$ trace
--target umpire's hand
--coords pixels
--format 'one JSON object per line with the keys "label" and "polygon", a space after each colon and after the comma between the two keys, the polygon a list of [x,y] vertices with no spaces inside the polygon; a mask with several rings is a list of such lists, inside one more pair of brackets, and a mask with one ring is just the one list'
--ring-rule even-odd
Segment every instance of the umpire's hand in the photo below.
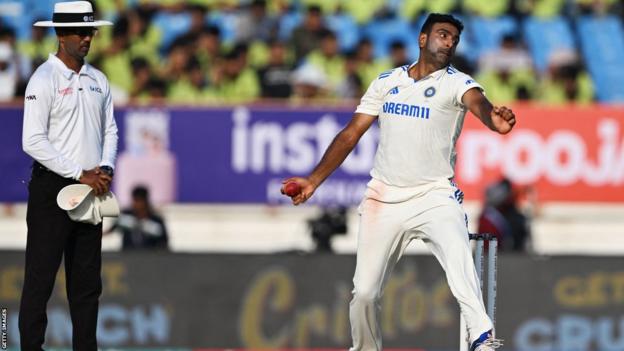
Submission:
{"label": "umpire's hand", "polygon": [[109,191],[110,184],[113,178],[108,175],[97,168],[95,169],[83,171],[82,175],[79,180],[82,183],[91,186],[94,190],[95,195],[99,196]]}

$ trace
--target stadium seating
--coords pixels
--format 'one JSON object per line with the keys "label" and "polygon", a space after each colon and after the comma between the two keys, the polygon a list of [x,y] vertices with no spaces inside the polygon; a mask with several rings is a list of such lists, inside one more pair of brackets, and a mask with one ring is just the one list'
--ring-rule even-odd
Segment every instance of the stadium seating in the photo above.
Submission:
{"label": "stadium seating", "polygon": [[232,14],[228,13],[214,13],[209,16],[208,24],[213,25],[219,28],[220,32],[221,40],[226,43],[230,44],[234,42],[236,37],[236,27],[235,18]]}
{"label": "stadium seating", "polygon": [[392,42],[398,40],[403,42],[407,49],[409,56],[413,58],[418,56],[418,48],[417,35],[414,35],[413,29],[408,22],[401,18],[392,18],[388,19],[377,19],[365,25],[363,29],[363,36],[369,38],[373,44],[374,48],[374,55],[377,59],[388,55],[389,49]]}
{"label": "stadium seating", "polygon": [[543,72],[547,69],[549,57],[554,52],[559,49],[574,50],[576,46],[572,32],[568,23],[564,18],[560,16],[556,17],[544,19],[532,17],[527,18],[524,22],[523,29],[525,38],[531,53],[535,65],[539,72]]}
{"label": "stadium seating", "polygon": [[162,41],[160,46],[161,50],[166,50],[171,44],[175,38],[187,32],[190,27],[191,21],[189,14],[183,12],[179,13],[159,12],[152,21],[152,24],[159,28],[162,35]]}
{"label": "stadium seating", "polygon": [[607,16],[605,17],[582,17],[578,19],[576,23],[580,41],[580,47],[588,69],[595,83],[598,100],[603,102],[614,101],[624,101],[624,73],[621,69],[621,66],[624,61],[624,33],[621,22],[615,16]]}
{"label": "stadium seating", "polygon": [[474,49],[478,56],[486,52],[494,50],[498,48],[504,35],[518,33],[518,26],[516,21],[511,16],[503,16],[495,18],[473,17],[469,21],[472,28],[478,28],[478,32],[473,36],[475,44]]}
{"label": "stadium seating", "polygon": [[359,26],[351,16],[344,14],[336,14],[326,17],[326,23],[329,29],[336,33],[340,48],[343,51],[349,51],[354,49],[360,38]]}
{"label": "stadium seating", "polygon": [[[471,10],[475,6],[483,6],[481,1],[449,0],[443,2],[447,8],[461,11],[454,15],[463,21],[465,28],[457,52],[474,65],[484,53],[498,49],[504,35],[513,34],[524,40],[528,46],[538,74],[545,74],[551,56],[562,49],[580,53],[596,88],[598,101],[607,102],[624,101],[624,87],[621,83],[624,75],[619,68],[624,59],[624,32],[621,18],[611,14],[571,17],[568,8],[574,8],[573,0],[555,0],[539,5],[529,14],[500,15],[492,17],[480,16]],[[390,43],[400,41],[406,45],[410,61],[416,59],[419,53],[417,37],[427,13],[422,13],[433,6],[421,1],[407,4],[407,0],[369,0],[365,9],[359,3],[346,0],[288,0],[289,10],[283,13],[283,7],[275,7],[270,14],[279,14],[278,38],[288,42],[294,29],[302,23],[307,5],[316,4],[322,6],[326,26],[336,33],[341,51],[345,53],[354,49],[361,38],[369,38],[373,44],[375,59],[385,59],[389,52]],[[191,16],[181,5],[188,3],[208,4],[210,8],[205,23],[219,27],[224,48],[232,47],[237,38],[236,28],[239,12],[246,9],[247,0],[230,0],[227,6],[220,7],[217,1],[161,1],[123,0],[120,5],[123,10],[147,3],[150,8],[160,6],[149,24],[155,26],[163,36],[158,49],[163,56],[175,39],[188,31],[191,25]],[[0,0],[0,25],[12,28],[21,42],[30,39],[32,24],[37,18],[48,18],[57,0]],[[119,5],[108,0],[94,0],[95,4],[101,8],[106,19],[115,20]],[[563,9],[566,14],[552,15],[556,9]],[[409,14],[402,11],[410,7]],[[272,3],[268,2],[268,8],[272,9]],[[339,3],[341,11],[336,11]],[[109,35],[103,30],[101,35]]]}
{"label": "stadium seating", "polygon": [[24,40],[29,38],[32,19],[28,10],[27,4],[16,1],[0,1],[0,23],[14,29],[16,35],[19,40]]}
{"label": "stadium seating", "polygon": [[292,11],[284,14],[280,17],[279,22],[279,28],[278,33],[279,39],[286,41],[290,39],[291,34],[293,30],[299,26],[302,22],[303,18],[303,14],[300,12]]}
{"label": "stadium seating", "polygon": [[54,0],[28,0],[24,1],[17,1],[24,4],[26,9],[28,9],[28,13],[34,14],[37,16],[41,16],[46,18],[50,16],[48,15],[53,12],[54,4],[58,1]]}

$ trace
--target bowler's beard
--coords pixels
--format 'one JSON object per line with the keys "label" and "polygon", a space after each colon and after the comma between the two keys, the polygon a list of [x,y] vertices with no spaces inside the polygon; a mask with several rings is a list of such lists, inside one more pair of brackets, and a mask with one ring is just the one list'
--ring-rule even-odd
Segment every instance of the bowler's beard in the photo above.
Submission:
{"label": "bowler's beard", "polygon": [[453,52],[452,49],[444,49],[438,48],[440,49],[435,50],[427,46],[426,54],[427,52],[427,57],[428,61],[432,64],[438,69],[446,67],[449,65],[453,56]]}

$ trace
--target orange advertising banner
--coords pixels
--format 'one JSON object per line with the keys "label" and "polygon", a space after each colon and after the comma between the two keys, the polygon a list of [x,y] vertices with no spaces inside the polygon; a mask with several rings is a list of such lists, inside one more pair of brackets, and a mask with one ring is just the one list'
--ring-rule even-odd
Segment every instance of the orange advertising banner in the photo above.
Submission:
{"label": "orange advertising banner", "polygon": [[536,106],[517,106],[513,108],[517,118],[517,125],[509,135],[500,135],[487,129],[477,118],[470,114],[466,116],[465,125],[457,146],[456,180],[469,199],[477,200],[487,185],[505,176],[520,188],[529,188],[535,191],[540,201],[613,202],[624,202],[624,107],[608,107],[604,106],[547,108]]}

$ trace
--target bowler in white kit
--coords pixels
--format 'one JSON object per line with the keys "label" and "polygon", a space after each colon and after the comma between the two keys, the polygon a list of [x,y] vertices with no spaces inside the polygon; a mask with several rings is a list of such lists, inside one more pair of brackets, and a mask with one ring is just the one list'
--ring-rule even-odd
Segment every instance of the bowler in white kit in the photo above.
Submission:
{"label": "bowler in white kit", "polygon": [[465,115],[468,109],[490,129],[501,134],[509,133],[517,121],[510,108],[493,106],[485,96],[482,87],[470,77],[450,65],[463,29],[462,23],[451,15],[431,14],[426,20],[419,35],[420,56],[417,62],[382,73],[372,82],[347,126],[336,136],[311,174],[306,177],[295,177],[284,180],[284,184],[293,181],[300,185],[301,191],[292,198],[293,204],[298,205],[308,200],[322,183],[345,159],[354,148],[360,138],[376,120],[380,127],[380,139],[370,180],[359,208],[360,218],[353,296],[350,306],[350,316],[353,344],[351,350],[382,350],[382,335],[379,323],[380,299],[389,276],[409,243],[415,239],[423,240],[444,269],[451,292],[457,300],[467,324],[472,351],[490,351],[500,346],[500,341],[493,338],[493,325],[486,313],[471,252],[465,214],[462,207],[463,193],[454,185],[455,145],[461,131]]}

